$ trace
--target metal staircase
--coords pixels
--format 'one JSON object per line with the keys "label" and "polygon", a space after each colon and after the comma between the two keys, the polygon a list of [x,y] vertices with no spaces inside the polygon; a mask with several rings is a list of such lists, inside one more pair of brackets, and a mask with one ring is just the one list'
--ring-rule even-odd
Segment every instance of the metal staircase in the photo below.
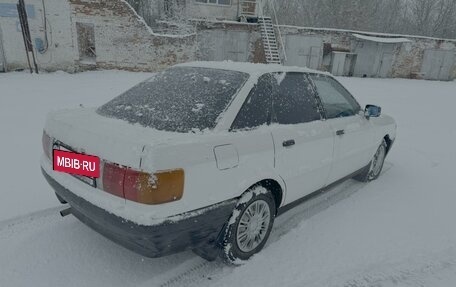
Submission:
{"label": "metal staircase", "polygon": [[273,24],[271,17],[262,16],[258,18],[258,23],[260,27],[263,43],[266,59],[267,64],[282,64],[280,57],[278,43]]}

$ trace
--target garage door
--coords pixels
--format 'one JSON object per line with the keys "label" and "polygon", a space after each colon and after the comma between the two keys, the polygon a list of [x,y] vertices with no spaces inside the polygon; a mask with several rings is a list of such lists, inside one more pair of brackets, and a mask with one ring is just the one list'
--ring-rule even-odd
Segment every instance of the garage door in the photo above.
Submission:
{"label": "garage door", "polygon": [[323,40],[319,37],[308,37],[296,35],[287,35],[285,44],[287,56],[287,60],[285,64],[291,66],[296,66],[307,67],[313,69],[319,69],[322,61],[323,49]]}
{"label": "garage door", "polygon": [[437,50],[431,49],[425,51],[424,56],[422,67],[421,71],[425,79],[432,80],[451,80],[451,71],[455,63],[455,52],[446,50]]}
{"label": "garage door", "polygon": [[240,31],[224,31],[215,30],[211,31],[206,31],[200,34],[199,49],[199,59],[207,61],[218,61],[229,60],[239,62],[248,62],[249,58],[249,33]]}
{"label": "garage door", "polygon": [[0,25],[0,72],[4,72],[6,68],[6,66],[4,54],[2,38],[2,30]]}
{"label": "garage door", "polygon": [[387,78],[390,76],[392,68],[393,57],[393,53],[383,53],[380,64],[379,65],[378,77],[383,78]]}

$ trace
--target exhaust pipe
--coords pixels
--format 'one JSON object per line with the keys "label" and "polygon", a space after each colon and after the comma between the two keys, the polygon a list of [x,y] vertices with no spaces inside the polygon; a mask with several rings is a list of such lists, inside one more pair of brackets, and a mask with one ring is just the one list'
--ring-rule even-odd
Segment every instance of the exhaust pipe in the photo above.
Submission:
{"label": "exhaust pipe", "polygon": [[60,214],[63,218],[64,217],[68,215],[71,214],[71,208],[66,208],[68,209],[65,209],[61,211],[60,210]]}

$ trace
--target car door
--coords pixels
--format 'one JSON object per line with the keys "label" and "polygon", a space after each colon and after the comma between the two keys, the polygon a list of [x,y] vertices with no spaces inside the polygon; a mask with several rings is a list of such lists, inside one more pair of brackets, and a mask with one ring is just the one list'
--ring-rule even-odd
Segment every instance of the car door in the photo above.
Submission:
{"label": "car door", "polygon": [[[257,179],[269,171],[272,173],[274,166],[274,146],[271,133],[268,127],[271,115],[272,100],[273,78],[271,74],[266,74],[259,78],[257,82],[251,90],[237,114],[230,128],[230,136],[225,140],[229,140],[229,144],[233,145],[238,154],[238,168],[233,171],[235,176],[227,178],[236,178],[251,184]],[[217,161],[219,165],[219,160],[216,153]]]}
{"label": "car door", "polygon": [[339,83],[331,77],[324,75],[310,75],[311,78],[324,108],[326,121],[330,126],[335,137],[334,161],[326,184],[330,184],[349,175],[358,170],[366,166],[370,161],[373,155],[374,147],[374,136],[370,122],[363,114],[360,106],[350,93]]}
{"label": "car door", "polygon": [[306,75],[302,73],[288,73],[284,74],[277,74],[277,91],[273,95],[273,111],[271,128],[275,149],[275,169],[286,183],[287,189],[285,204],[295,201],[323,187],[329,174],[333,155],[334,135],[329,124],[322,119],[318,102],[311,85]]}

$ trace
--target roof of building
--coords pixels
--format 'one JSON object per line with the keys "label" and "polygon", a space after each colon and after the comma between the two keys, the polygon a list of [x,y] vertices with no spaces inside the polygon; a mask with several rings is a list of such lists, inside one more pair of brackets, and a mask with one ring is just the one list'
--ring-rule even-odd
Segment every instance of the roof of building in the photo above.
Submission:
{"label": "roof of building", "polygon": [[409,39],[401,37],[378,37],[362,35],[354,33],[352,35],[356,38],[363,40],[375,42],[380,43],[387,43],[394,44],[408,42],[412,42]]}
{"label": "roof of building", "polygon": [[299,26],[285,25],[273,25],[279,28],[288,28],[300,30],[318,31],[329,32],[355,33],[364,35],[384,37],[406,37],[412,39],[424,39],[437,41],[441,41],[456,42],[456,39],[441,38],[435,37],[424,36],[416,35],[412,35],[388,33],[371,32],[365,31],[354,30],[344,29],[330,28],[308,27]]}
{"label": "roof of building", "polygon": [[198,67],[218,69],[237,71],[244,72],[250,74],[261,74],[275,72],[301,72],[306,73],[325,74],[329,73],[324,72],[301,67],[287,66],[276,64],[260,64],[244,62],[222,61],[198,61],[196,62],[191,62],[177,65],[177,66]]}

